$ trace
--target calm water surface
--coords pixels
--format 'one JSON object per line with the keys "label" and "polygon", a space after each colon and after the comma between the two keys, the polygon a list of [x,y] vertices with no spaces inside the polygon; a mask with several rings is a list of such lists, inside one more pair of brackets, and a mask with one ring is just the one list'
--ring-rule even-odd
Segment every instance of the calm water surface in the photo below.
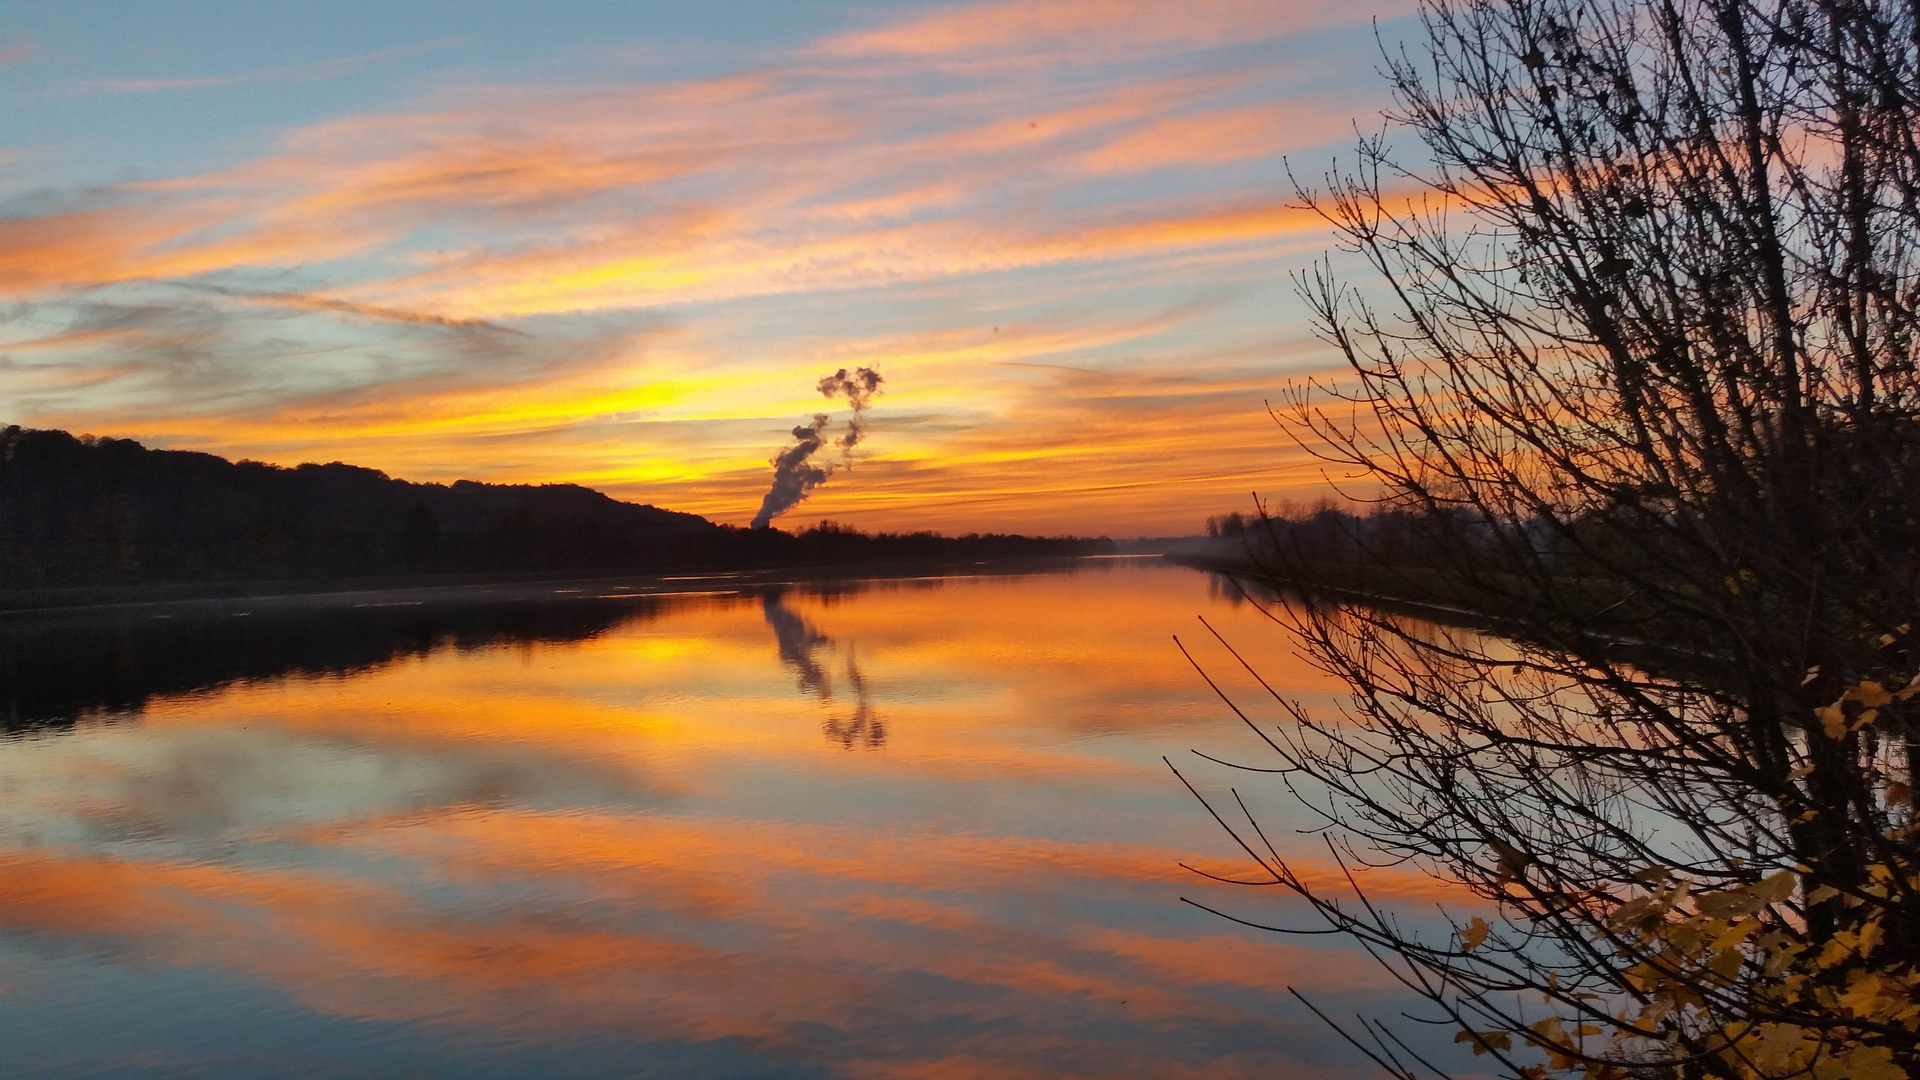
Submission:
{"label": "calm water surface", "polygon": [[[1296,914],[1278,897],[1198,880],[1178,862],[1241,873],[1229,844],[1160,761],[1171,755],[1212,791],[1249,781],[1187,755],[1189,748],[1255,761],[1252,736],[1221,708],[1169,640],[1177,631],[1230,687],[1251,686],[1195,622],[1202,613],[1261,658],[1269,680],[1312,703],[1332,689],[1291,657],[1284,632],[1193,570],[1119,559],[1029,575],[731,587],[639,597],[590,590],[487,605],[396,602],[279,614],[247,605],[6,631],[13,734],[0,743],[0,1077],[1312,1077],[1370,1072],[1284,993],[1297,984],[1344,1013],[1393,1004],[1381,974],[1336,943],[1283,942],[1179,903],[1182,895],[1270,920]],[[1287,824],[1286,802],[1255,778],[1272,820]]]}

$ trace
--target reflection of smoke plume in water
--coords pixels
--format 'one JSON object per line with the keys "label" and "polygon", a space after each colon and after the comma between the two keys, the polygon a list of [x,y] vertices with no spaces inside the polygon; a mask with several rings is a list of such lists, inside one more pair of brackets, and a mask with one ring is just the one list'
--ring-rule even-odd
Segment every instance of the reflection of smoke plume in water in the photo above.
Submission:
{"label": "reflection of smoke plume in water", "polygon": [[799,683],[802,691],[832,701],[832,689],[829,675],[814,657],[815,649],[831,640],[801,616],[784,606],[781,594],[776,591],[763,596],[763,610],[766,621],[775,633],[780,659],[799,671]]}
{"label": "reflection of smoke plume in water", "polygon": [[838,742],[843,749],[850,750],[858,746],[870,750],[877,749],[884,745],[887,737],[885,726],[873,711],[869,704],[859,704],[853,716],[845,720],[829,718],[823,726],[823,732],[830,741]]}
{"label": "reflection of smoke plume in water", "polygon": [[[774,458],[775,478],[750,526],[756,529],[767,528],[773,519],[801,501],[832,474],[834,466],[813,465],[810,458],[823,444],[828,418],[826,414],[815,414],[810,425],[793,429],[795,443]],[[817,382],[816,389],[828,399],[845,396],[852,412],[845,435],[834,441],[847,461],[864,434],[864,411],[884,380],[877,371],[863,367],[850,372],[843,368]]]}
{"label": "reflection of smoke plume in water", "polygon": [[887,735],[885,726],[869,702],[866,683],[850,648],[847,663],[847,679],[855,691],[857,704],[853,715],[845,720],[830,718],[823,724],[823,732],[828,739],[839,742],[843,749],[852,750],[857,744],[867,749],[876,749],[884,745]]}
{"label": "reflection of smoke plume in water", "polygon": [[[832,645],[832,640],[801,615],[784,605],[782,594],[776,590],[763,594],[763,611],[767,624],[774,630],[780,661],[797,671],[800,690],[830,704],[834,699],[831,674],[816,657],[819,647]],[[884,724],[869,701],[867,682],[849,645],[845,673],[846,681],[853,689],[856,700],[853,714],[845,719],[830,717],[823,723],[823,732],[828,739],[849,750],[858,747],[876,749],[884,745],[887,735]]]}

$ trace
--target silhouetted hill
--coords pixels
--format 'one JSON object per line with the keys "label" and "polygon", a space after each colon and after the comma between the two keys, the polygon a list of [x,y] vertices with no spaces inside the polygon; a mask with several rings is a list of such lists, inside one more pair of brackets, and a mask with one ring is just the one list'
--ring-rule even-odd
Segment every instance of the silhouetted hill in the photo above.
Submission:
{"label": "silhouetted hill", "polygon": [[699,516],[616,500],[577,485],[422,484],[393,479],[378,471],[338,463],[287,468],[193,452],[150,449],[130,440],[74,436],[64,431],[0,428],[0,590],[263,581],[359,580],[495,574],[624,573],[759,566],[1078,554],[1104,549],[1098,542],[1014,536],[871,535],[831,526],[796,534],[719,526]]}

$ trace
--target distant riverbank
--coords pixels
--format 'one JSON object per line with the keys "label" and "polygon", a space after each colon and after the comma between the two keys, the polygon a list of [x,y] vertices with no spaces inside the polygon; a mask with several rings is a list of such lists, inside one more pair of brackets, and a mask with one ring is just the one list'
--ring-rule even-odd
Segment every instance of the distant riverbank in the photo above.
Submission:
{"label": "distant riverbank", "polygon": [[766,569],[708,574],[440,583],[95,602],[0,612],[0,733],[67,724],[80,716],[137,708],[151,696],[295,673],[346,673],[453,644],[463,649],[505,642],[578,642],[629,622],[692,607],[750,604],[778,608],[781,596],[844,599],[875,592],[913,592],[960,582],[1131,572],[1144,565],[1165,564],[1155,555],[984,560],[965,565],[899,563],[879,566]]}
{"label": "distant riverbank", "polygon": [[264,595],[569,580],[639,575],[705,574],[902,564],[950,568],[985,560],[1112,554],[1119,546],[1106,537],[870,532],[824,520],[802,530],[736,528],[695,515],[621,500],[570,484],[412,483],[341,462],[284,468],[190,452],[153,450],[134,442],[8,427],[0,430],[0,610],[172,601],[235,595]]}
{"label": "distant riverbank", "polygon": [[1370,575],[1364,567],[1324,567],[1322,573],[1282,586],[1271,571],[1252,557],[1182,553],[1165,556],[1170,562],[1254,583],[1266,589],[1310,594],[1313,598],[1358,604],[1371,608],[1422,617],[1450,625],[1495,628],[1502,620],[1496,616],[1467,606],[1416,599],[1406,594],[1411,575],[1425,575],[1431,571],[1376,567]]}
{"label": "distant riverbank", "polygon": [[70,616],[80,618],[173,613],[278,612],[361,606],[524,602],[573,595],[637,596],[719,589],[755,588],[781,584],[1029,572],[1067,567],[1088,560],[1172,558],[1158,553],[1107,553],[1078,555],[1026,556],[947,561],[931,560],[754,567],[689,573],[568,575],[538,574],[483,574],[292,580],[164,583],[36,589],[0,590],[0,622]]}

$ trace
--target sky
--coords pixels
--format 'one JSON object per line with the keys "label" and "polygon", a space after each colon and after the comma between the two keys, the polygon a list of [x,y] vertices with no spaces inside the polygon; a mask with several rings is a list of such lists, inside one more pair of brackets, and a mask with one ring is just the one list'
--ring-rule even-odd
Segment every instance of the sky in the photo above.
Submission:
{"label": "sky", "polygon": [[828,518],[870,529],[1159,535],[1196,532],[1207,515],[1326,492],[1324,472],[1277,427],[1264,404],[1296,381],[1340,366],[1313,334],[1291,282],[1330,246],[1323,224],[1298,204],[1286,171],[1316,179],[1387,106],[1379,49],[1412,30],[1404,0],[1046,0],[922,3],[427,0],[395,5],[356,0],[7,0],[0,16],[0,336],[0,420],[288,465],[341,459],[414,481],[570,482],[739,525],[751,519],[793,427],[826,410],[837,434],[848,412],[815,391],[822,375],[866,365],[885,376],[856,452],[825,451],[835,475],[778,523],[789,528]]}

